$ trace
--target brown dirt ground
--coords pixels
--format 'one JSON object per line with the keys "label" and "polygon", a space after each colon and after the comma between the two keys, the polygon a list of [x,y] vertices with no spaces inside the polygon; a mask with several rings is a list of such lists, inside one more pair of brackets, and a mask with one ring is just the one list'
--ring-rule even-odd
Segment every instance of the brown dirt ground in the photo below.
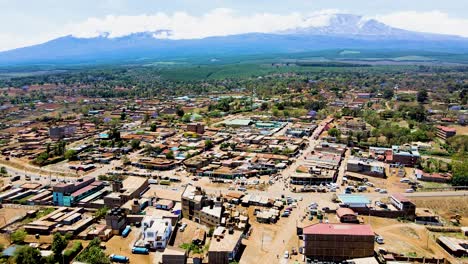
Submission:
{"label": "brown dirt ground", "polygon": [[112,254],[123,255],[129,257],[131,263],[153,263],[154,253],[152,252],[148,255],[132,254],[132,247],[133,243],[136,239],[140,231],[136,228],[132,228],[132,230],[126,238],[124,238],[121,236],[114,235],[110,240],[106,242],[106,248],[105,252],[109,255]]}

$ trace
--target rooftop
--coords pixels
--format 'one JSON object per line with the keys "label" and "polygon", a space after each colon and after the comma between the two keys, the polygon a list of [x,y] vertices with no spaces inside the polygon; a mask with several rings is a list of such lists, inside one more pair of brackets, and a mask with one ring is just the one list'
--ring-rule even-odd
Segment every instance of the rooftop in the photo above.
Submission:
{"label": "rooftop", "polygon": [[357,204],[355,203],[364,204],[370,204],[370,200],[366,197],[361,195],[349,195],[345,194],[343,195],[338,195],[339,198],[343,203],[348,204]]}
{"label": "rooftop", "polygon": [[308,226],[303,229],[303,234],[320,235],[343,235],[364,236],[375,236],[370,225],[346,224],[328,224],[320,223]]}
{"label": "rooftop", "polygon": [[241,238],[242,232],[238,230],[233,230],[233,234],[229,234],[228,230],[224,230],[223,236],[219,238],[213,238],[210,243],[209,252],[232,252]]}

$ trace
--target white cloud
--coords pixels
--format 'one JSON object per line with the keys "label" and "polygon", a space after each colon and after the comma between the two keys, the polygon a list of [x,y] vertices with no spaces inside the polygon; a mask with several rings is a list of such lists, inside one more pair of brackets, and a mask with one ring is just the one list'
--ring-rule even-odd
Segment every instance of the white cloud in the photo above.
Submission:
{"label": "white cloud", "polygon": [[[79,37],[95,37],[108,33],[108,37],[118,37],[127,35],[132,33],[149,31],[153,32],[158,31],[154,36],[158,38],[186,39],[254,32],[266,33],[300,27],[323,26],[328,24],[331,15],[338,13],[347,13],[346,11],[333,9],[310,12],[294,12],[279,14],[260,12],[247,15],[239,13],[231,9],[218,8],[201,15],[194,15],[184,12],[146,14],[130,16],[123,16],[110,15],[103,17],[91,17],[83,21],[60,25],[54,24],[54,30],[48,30],[38,26],[35,34],[29,34],[8,30],[0,33],[0,51],[25,46],[41,43],[60,36],[71,35]],[[468,19],[456,18],[439,11],[425,12],[405,11],[377,15],[372,18],[392,26],[409,30],[446,34],[460,35],[468,37]],[[171,34],[160,30],[171,30]],[[35,26],[33,22],[27,24]]]}
{"label": "white cloud", "polygon": [[391,26],[414,31],[445,34],[456,35],[468,37],[468,19],[450,17],[449,14],[435,10],[430,12],[425,12],[405,11],[376,16],[375,18],[380,21]]}
{"label": "white cloud", "polygon": [[131,33],[149,31],[168,30],[172,30],[172,36],[162,36],[177,39],[201,38],[212,36],[221,36],[252,32],[258,32],[265,33],[283,30],[298,27],[305,27],[326,25],[331,14],[336,13],[336,10],[325,10],[308,14],[303,14],[296,12],[285,14],[257,13],[250,15],[240,15],[230,9],[219,8],[211,11],[201,16],[194,16],[184,12],[176,12],[172,14],[160,13],[149,15],[127,16],[116,16],[110,15],[103,18],[90,18],[81,23],[67,26],[74,36],[81,37],[95,37],[101,35],[105,32],[109,32],[109,37],[118,37],[127,35]]}

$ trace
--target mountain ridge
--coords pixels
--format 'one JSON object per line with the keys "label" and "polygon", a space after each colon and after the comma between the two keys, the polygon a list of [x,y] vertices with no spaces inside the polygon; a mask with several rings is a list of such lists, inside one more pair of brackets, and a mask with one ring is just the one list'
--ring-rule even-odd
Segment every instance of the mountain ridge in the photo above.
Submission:
{"label": "mountain ridge", "polygon": [[44,63],[100,63],[108,61],[128,61],[146,59],[178,58],[189,56],[205,56],[257,54],[276,52],[290,53],[331,49],[386,49],[455,52],[468,52],[468,38],[456,36],[417,32],[391,27],[374,19],[368,19],[361,16],[346,14],[336,14],[329,17],[328,23],[318,26],[300,27],[283,31],[268,33],[249,33],[201,38],[185,39],[172,39],[172,31],[165,29],[133,33],[124,36],[112,37],[110,33],[101,33],[98,37],[86,38],[81,38],[70,35],[57,38],[41,44],[0,52],[0,64],[5,65]]}

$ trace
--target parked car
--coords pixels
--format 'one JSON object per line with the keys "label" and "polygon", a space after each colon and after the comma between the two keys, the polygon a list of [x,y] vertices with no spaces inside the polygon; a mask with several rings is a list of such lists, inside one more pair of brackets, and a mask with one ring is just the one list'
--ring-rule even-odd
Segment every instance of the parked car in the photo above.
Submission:
{"label": "parked car", "polygon": [[410,181],[410,180],[406,178],[404,178],[400,179],[400,182],[403,183],[409,183]]}
{"label": "parked car", "polygon": [[408,193],[414,193],[414,189],[406,189],[405,192]]}
{"label": "parked car", "polygon": [[289,258],[289,253],[290,252],[286,251],[284,253],[284,258],[287,259]]}
{"label": "parked car", "polygon": [[184,223],[179,227],[179,231],[182,232],[184,231],[187,226],[187,225],[188,224]]}
{"label": "parked car", "polygon": [[382,189],[378,192],[382,194],[388,193],[387,192],[387,190],[386,189]]}
{"label": "parked car", "polygon": [[366,182],[365,184],[370,187],[374,187],[374,184],[370,182]]}
{"label": "parked car", "polygon": [[387,204],[383,203],[379,201],[378,202],[377,200],[376,205],[382,208],[386,208],[384,209],[388,208]]}
{"label": "parked car", "polygon": [[281,217],[289,217],[290,214],[289,211],[286,211],[282,213]]}
{"label": "parked car", "polygon": [[375,237],[375,241],[379,244],[384,244],[384,240],[383,237],[382,237],[378,235]]}
{"label": "parked car", "polygon": [[328,207],[324,207],[323,206],[322,211],[327,212],[331,209]]}

